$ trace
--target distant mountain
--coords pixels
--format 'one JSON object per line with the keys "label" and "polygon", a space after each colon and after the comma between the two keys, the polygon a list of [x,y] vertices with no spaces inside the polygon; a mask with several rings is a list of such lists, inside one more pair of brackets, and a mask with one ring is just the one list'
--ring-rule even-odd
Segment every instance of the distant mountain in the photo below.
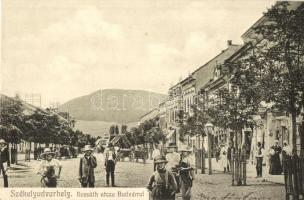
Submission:
{"label": "distant mountain", "polygon": [[127,123],[139,121],[139,117],[143,115],[157,106],[167,96],[163,94],[156,93],[140,90],[132,90],[110,89],[105,89],[103,90],[99,90],[91,94],[84,96],[75,98],[61,105],[59,109],[60,111],[69,112],[71,116],[77,120],[92,121],[101,121],[108,122]]}

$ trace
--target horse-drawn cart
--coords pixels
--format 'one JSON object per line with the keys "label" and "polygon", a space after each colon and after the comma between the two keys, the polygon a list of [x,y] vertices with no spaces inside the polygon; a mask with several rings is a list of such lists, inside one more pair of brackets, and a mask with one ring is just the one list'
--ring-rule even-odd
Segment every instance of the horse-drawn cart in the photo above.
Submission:
{"label": "horse-drawn cart", "polygon": [[133,161],[133,153],[131,149],[120,149],[118,155],[119,162],[120,161],[125,161],[123,160],[127,157],[129,161]]}
{"label": "horse-drawn cart", "polygon": [[148,155],[148,152],[144,149],[138,149],[134,151],[134,157],[137,163],[138,161],[138,159],[142,159],[143,161],[143,163],[145,163]]}

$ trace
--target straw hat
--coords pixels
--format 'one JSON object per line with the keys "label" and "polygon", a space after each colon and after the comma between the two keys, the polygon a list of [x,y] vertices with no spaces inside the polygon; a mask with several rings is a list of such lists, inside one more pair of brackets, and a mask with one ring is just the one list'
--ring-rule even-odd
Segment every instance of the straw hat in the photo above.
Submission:
{"label": "straw hat", "polygon": [[0,139],[0,144],[8,144],[4,141],[6,140]]}
{"label": "straw hat", "polygon": [[167,163],[168,162],[164,156],[157,156],[155,159],[154,163],[156,164],[163,163]]}
{"label": "straw hat", "polygon": [[94,151],[94,148],[91,147],[91,145],[85,145],[83,149],[83,152],[90,151]]}
{"label": "straw hat", "polygon": [[45,148],[43,153],[41,154],[41,158],[44,159],[46,158],[46,156],[51,154],[54,158],[55,154],[55,152],[52,152],[50,148]]}

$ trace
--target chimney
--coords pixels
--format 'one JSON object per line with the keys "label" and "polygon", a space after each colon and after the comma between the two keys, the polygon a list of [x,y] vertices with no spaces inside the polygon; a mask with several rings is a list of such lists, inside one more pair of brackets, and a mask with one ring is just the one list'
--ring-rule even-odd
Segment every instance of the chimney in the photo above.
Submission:
{"label": "chimney", "polygon": [[232,45],[232,40],[227,40],[227,43],[228,47]]}

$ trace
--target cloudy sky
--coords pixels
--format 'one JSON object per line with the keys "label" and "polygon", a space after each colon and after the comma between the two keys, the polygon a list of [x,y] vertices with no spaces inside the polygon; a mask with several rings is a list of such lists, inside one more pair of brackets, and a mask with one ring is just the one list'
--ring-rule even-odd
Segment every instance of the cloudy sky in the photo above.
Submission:
{"label": "cloudy sky", "polygon": [[163,93],[167,93],[168,88],[190,72],[199,67],[227,47],[227,40],[233,40],[233,43],[242,44],[241,35],[255,22],[259,19],[267,8],[275,3],[271,0],[217,0],[170,0],[166,1],[162,0],[108,0],[4,0],[2,6],[2,48],[1,89],[3,93],[13,96],[18,91],[21,95],[39,92],[42,96],[42,103],[44,107],[55,101],[62,103],[75,97],[85,95],[100,89],[112,88],[131,89],[140,89]]}

